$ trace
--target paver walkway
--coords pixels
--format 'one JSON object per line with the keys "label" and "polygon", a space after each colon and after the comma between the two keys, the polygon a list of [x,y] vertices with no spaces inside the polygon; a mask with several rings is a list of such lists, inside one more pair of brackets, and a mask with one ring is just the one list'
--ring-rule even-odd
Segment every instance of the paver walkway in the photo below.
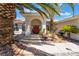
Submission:
{"label": "paver walkway", "polygon": [[[55,55],[55,56],[63,56],[66,55],[66,56],[72,56],[72,55],[76,55],[77,56],[78,55],[79,56],[79,45],[77,45],[71,42],[66,42],[66,43],[55,43],[50,41],[23,41],[23,44],[28,47],[28,48],[25,49],[33,53],[33,55],[41,55],[41,56],[54,56]],[[29,49],[29,48],[31,48]],[[35,51],[36,50],[36,51]],[[40,51],[40,52],[39,51]]]}
{"label": "paver walkway", "polygon": [[5,56],[79,56],[79,43],[77,42],[71,42],[67,41],[63,43],[55,43],[52,41],[48,41],[34,40],[23,40],[25,39],[21,40],[17,42],[15,42],[15,44],[10,45],[12,46],[7,45],[4,47],[0,47],[0,55]]}
{"label": "paver walkway", "polygon": [[[10,46],[7,45],[6,47],[3,47],[3,51],[4,49],[5,51],[0,52],[0,55],[5,56],[11,55],[12,57],[12,55],[19,56],[19,55],[22,56],[34,56],[32,55],[39,56],[79,56],[79,45],[77,45],[73,43],[69,42],[63,43],[54,43],[50,41],[30,41],[26,40],[26,41],[17,42],[14,44],[13,44]],[[0,47],[0,49],[1,49],[1,48]]]}

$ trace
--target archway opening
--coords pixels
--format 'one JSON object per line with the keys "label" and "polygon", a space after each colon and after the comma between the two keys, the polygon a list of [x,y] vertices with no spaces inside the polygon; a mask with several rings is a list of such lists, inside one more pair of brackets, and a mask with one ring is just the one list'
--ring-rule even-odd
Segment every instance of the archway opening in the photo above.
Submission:
{"label": "archway opening", "polygon": [[35,19],[31,21],[31,34],[39,34],[41,29],[41,27],[42,25],[40,20],[39,19]]}

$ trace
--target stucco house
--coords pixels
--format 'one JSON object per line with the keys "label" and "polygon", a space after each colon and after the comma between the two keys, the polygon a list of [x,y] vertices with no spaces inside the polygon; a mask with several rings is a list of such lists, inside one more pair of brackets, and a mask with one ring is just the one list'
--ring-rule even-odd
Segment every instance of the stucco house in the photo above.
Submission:
{"label": "stucco house", "polygon": [[[48,21],[49,22],[47,18],[43,18],[40,14],[36,13],[25,13],[22,15],[26,18],[25,19],[24,21],[20,20],[16,20],[14,21],[14,25],[17,24],[18,24],[19,28],[19,29],[17,32],[16,30],[14,31],[16,34],[20,34],[24,32],[26,36],[35,35],[33,34],[39,35],[41,32],[46,33],[46,29],[48,25]],[[56,25],[53,25],[57,28],[56,33],[57,33],[61,30],[63,26],[68,25],[74,25],[78,27],[79,29],[79,15],[75,15],[77,16],[70,17],[60,21],[56,21],[54,24]],[[72,32],[71,37],[72,38],[78,40],[79,40],[79,33],[77,34],[73,34]],[[25,29],[25,31],[22,31],[22,25],[24,25]],[[66,34],[65,36],[67,36]],[[15,27],[16,27],[16,26],[15,25]]]}
{"label": "stucco house", "polygon": [[40,14],[36,13],[24,13],[23,15],[25,19],[24,21],[20,20],[15,20],[14,22],[14,26],[15,28],[17,23],[18,25],[19,30],[17,31],[15,30],[14,32],[17,34],[21,34],[23,32],[22,29],[22,25],[23,23],[25,27],[25,31],[24,31],[26,36],[35,35],[33,34],[38,34],[38,35],[43,32],[44,33],[46,33],[46,23],[48,19],[46,19],[46,18],[41,16]]}
{"label": "stucco house", "polygon": [[25,34],[28,35],[34,34],[38,34],[42,31],[43,31],[44,28],[45,30],[44,32],[46,32],[46,22],[46,18],[42,18],[42,16],[40,14],[36,13],[26,13],[24,14],[23,14],[25,18],[25,25],[26,29]]}
{"label": "stucco house", "polygon": [[[79,15],[75,15],[77,16],[70,17],[60,21],[56,21],[55,24],[55,25],[57,28],[56,34],[57,33],[61,30],[63,26],[68,25],[73,25],[77,26],[78,29],[79,27]],[[77,34],[71,33],[71,38],[76,39],[74,40],[79,40],[79,33]],[[66,34],[65,36],[67,36]]]}

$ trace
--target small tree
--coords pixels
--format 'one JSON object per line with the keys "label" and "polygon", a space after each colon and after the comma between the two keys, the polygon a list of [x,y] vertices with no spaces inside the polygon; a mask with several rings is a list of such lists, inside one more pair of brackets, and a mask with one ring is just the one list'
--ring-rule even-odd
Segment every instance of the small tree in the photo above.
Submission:
{"label": "small tree", "polygon": [[70,38],[70,34],[73,33],[79,33],[79,29],[75,26],[71,25],[65,25],[62,29],[63,32],[67,33],[68,38]]}

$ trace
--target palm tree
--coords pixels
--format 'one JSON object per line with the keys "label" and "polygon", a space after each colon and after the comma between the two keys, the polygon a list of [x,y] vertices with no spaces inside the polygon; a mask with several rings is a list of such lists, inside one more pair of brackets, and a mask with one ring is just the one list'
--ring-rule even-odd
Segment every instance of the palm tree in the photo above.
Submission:
{"label": "palm tree", "polygon": [[0,44],[5,44],[12,41],[13,39],[13,21],[15,18],[15,4],[0,4]]}
{"label": "palm tree", "polygon": [[[72,11],[74,17],[75,5],[76,4],[70,3],[64,3],[66,4],[62,4],[61,7],[58,3],[57,5],[56,3],[58,11],[62,12],[63,11],[63,7],[64,7],[68,5],[69,5]],[[51,28],[56,28],[54,24],[54,19],[53,19],[55,15],[57,15],[61,16],[59,12],[59,14],[55,13],[51,15],[53,16],[50,17],[50,28],[52,32],[53,29]]]}
{"label": "palm tree", "polygon": [[38,12],[42,17],[50,18],[55,14],[59,15],[60,10],[59,9],[59,5],[57,3],[53,3],[49,4],[50,3],[43,3],[45,4],[41,3],[31,3],[27,4],[23,3],[25,4],[21,4],[17,3],[19,4],[5,3],[7,4],[0,4],[0,42],[2,45],[13,42],[13,21],[14,21],[16,17],[14,16],[16,16],[15,13],[16,8],[17,8],[22,12],[20,13],[24,13],[24,8],[26,8],[30,10],[34,10]]}

